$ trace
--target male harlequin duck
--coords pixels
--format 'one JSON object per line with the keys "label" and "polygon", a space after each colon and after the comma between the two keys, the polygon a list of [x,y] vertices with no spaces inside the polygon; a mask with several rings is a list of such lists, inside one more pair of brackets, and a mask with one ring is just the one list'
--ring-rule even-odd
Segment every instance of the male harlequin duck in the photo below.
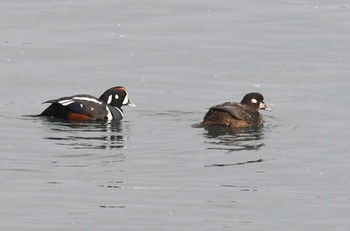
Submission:
{"label": "male harlequin duck", "polygon": [[211,107],[204,117],[202,122],[197,124],[192,125],[192,127],[199,128],[205,128],[216,125],[221,126],[232,128],[241,128],[261,125],[263,122],[262,116],[259,112],[260,109],[266,110],[270,110],[266,105],[264,101],[264,97],[259,93],[253,92],[245,95],[240,103],[231,102],[227,102]]}
{"label": "male harlequin duck", "polygon": [[132,104],[128,97],[128,93],[126,89],[121,86],[117,86],[107,90],[98,98],[88,95],[81,94],[68,97],[63,97],[56,99],[43,102],[52,104],[42,112],[39,116],[47,116],[74,121],[102,120],[110,120],[114,119],[117,120],[121,120],[124,115],[121,107],[125,105],[135,107],[136,105]]}

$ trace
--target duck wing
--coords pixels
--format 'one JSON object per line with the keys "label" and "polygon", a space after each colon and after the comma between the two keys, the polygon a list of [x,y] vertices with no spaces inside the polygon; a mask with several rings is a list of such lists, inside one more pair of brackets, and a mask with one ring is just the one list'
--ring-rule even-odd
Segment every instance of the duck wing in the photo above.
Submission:
{"label": "duck wing", "polygon": [[93,119],[103,119],[107,117],[108,112],[106,109],[106,104],[94,97],[89,95],[73,95],[75,96],[67,97],[63,97],[56,99],[46,101],[43,103],[51,103],[55,105],[59,105],[62,106],[75,113],[89,116]]}
{"label": "duck wing", "polygon": [[247,105],[242,104],[238,103],[228,102],[227,102],[211,107],[210,110],[226,112],[235,119],[242,120],[246,121],[250,123],[255,123],[259,118],[259,112],[255,109]]}

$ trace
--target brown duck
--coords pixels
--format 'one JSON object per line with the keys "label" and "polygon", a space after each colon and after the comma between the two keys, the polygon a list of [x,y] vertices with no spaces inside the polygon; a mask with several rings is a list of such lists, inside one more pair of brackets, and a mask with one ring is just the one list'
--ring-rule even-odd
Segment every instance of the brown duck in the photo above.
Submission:
{"label": "brown duck", "polygon": [[240,103],[232,102],[227,102],[217,105],[211,107],[204,117],[202,122],[197,124],[192,125],[192,127],[197,128],[206,128],[212,126],[223,126],[231,128],[241,128],[253,126],[258,126],[262,124],[263,120],[262,116],[259,112],[260,109],[265,110],[270,110],[266,105],[264,101],[262,94],[256,92],[252,92],[245,95]]}

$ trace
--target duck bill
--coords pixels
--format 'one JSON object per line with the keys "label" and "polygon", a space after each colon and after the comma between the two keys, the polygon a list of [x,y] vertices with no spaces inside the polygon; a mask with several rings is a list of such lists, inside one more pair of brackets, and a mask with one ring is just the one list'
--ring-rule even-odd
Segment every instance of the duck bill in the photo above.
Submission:
{"label": "duck bill", "polygon": [[136,105],[134,104],[129,100],[127,104],[125,105],[132,107],[136,107]]}
{"label": "duck bill", "polygon": [[264,109],[263,107],[262,110],[271,111],[273,110],[265,105]]}

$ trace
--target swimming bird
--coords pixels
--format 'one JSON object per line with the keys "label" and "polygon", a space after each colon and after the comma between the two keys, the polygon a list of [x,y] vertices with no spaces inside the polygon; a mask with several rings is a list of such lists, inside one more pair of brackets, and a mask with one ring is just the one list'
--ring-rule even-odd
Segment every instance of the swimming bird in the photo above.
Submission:
{"label": "swimming bird", "polygon": [[124,116],[123,110],[120,108],[125,105],[135,107],[136,105],[132,103],[129,99],[127,89],[121,86],[116,86],[118,87],[113,87],[107,90],[98,98],[90,95],[82,94],[75,95],[67,97],[63,97],[56,99],[46,101],[43,103],[51,103],[51,105],[42,112],[39,116],[45,116],[63,119],[71,121],[78,121],[101,120],[121,120]]}
{"label": "swimming bird", "polygon": [[222,126],[232,128],[241,128],[260,125],[264,122],[262,116],[258,110],[270,110],[264,102],[264,98],[262,94],[256,92],[252,92],[245,95],[240,103],[232,102],[227,102],[213,106],[209,110],[205,115],[202,122],[192,125],[192,127],[197,128],[207,128],[211,126]]}

